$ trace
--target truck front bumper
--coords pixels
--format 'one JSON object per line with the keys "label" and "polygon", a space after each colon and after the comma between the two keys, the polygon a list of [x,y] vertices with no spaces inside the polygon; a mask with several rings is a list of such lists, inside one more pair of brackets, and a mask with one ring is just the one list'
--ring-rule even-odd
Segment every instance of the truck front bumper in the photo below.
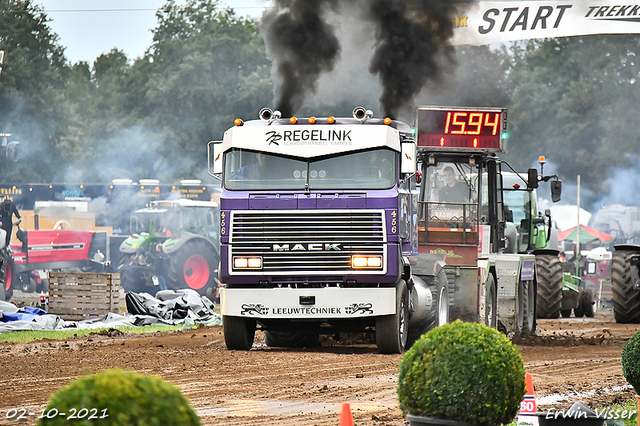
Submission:
{"label": "truck front bumper", "polygon": [[221,288],[221,301],[220,310],[222,315],[228,316],[249,317],[257,319],[300,319],[319,320],[337,318],[356,318],[395,314],[395,288],[343,288],[330,287],[326,288],[297,289],[293,288],[250,289]]}

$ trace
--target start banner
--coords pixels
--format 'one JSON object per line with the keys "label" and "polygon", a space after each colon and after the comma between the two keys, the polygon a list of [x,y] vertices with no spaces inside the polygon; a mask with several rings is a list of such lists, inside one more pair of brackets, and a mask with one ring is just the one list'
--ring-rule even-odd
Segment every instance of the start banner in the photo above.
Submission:
{"label": "start banner", "polygon": [[480,45],[528,39],[561,37],[597,34],[640,34],[640,1],[636,3],[620,3],[615,0],[601,0],[592,2],[583,0],[571,1],[504,1],[471,3],[464,12],[454,18],[454,35],[452,45]]}

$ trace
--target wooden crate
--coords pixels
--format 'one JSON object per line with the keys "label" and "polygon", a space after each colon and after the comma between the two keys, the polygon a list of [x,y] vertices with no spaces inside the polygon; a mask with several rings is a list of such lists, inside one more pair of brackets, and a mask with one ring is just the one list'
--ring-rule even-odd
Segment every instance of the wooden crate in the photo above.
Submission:
{"label": "wooden crate", "polygon": [[119,313],[120,289],[120,274],[100,273],[83,273],[49,272],[49,313],[57,315],[66,320],[80,320],[101,317],[110,312]]}

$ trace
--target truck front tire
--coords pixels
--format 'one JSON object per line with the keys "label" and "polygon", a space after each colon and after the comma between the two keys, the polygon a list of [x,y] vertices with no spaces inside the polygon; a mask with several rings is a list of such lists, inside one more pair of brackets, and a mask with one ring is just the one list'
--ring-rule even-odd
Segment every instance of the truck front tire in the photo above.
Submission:
{"label": "truck front tire", "polygon": [[408,323],[409,319],[408,302],[408,291],[406,283],[403,279],[396,284],[396,314],[381,316],[376,319],[376,330],[375,328],[376,341],[379,352],[383,354],[393,354],[402,353],[405,349],[408,338]]}
{"label": "truck front tire", "polygon": [[223,316],[223,330],[225,342],[228,350],[250,350],[253,345],[256,327],[256,322],[254,319],[238,317]]}

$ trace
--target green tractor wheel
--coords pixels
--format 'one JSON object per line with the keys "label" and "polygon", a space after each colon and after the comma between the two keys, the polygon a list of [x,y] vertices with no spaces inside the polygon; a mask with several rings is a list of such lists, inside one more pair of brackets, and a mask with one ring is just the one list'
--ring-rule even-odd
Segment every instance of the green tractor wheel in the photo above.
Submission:
{"label": "green tractor wheel", "polygon": [[130,254],[124,254],[120,259],[117,270],[120,274],[120,279],[121,287],[127,292],[149,292],[142,276],[142,273],[130,264]]}
{"label": "green tractor wheel", "polygon": [[538,279],[537,294],[537,318],[558,318],[562,307],[563,287],[563,274],[561,262],[557,255],[536,255],[536,266]]}
{"label": "green tractor wheel", "polygon": [[196,240],[186,242],[177,252],[170,255],[170,266],[168,286],[177,289],[192,289],[197,291],[202,295],[206,295],[209,289],[209,293],[215,292],[216,281],[214,272],[218,262],[218,257],[214,249],[208,242]]}
{"label": "green tractor wheel", "polygon": [[640,323],[640,291],[634,288],[634,283],[631,274],[631,256],[639,254],[639,251],[616,249],[613,255],[612,264],[612,288],[614,308],[614,316],[617,323]]}

